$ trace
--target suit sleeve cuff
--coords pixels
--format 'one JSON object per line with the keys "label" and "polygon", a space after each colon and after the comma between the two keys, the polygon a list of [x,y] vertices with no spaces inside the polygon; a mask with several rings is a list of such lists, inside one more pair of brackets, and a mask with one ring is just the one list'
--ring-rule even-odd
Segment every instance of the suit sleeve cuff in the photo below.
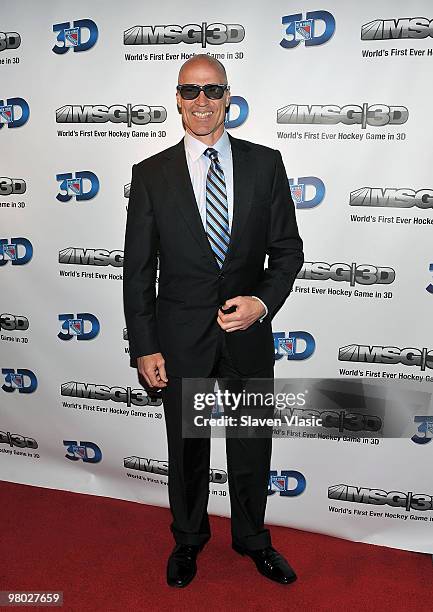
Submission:
{"label": "suit sleeve cuff", "polygon": [[263,306],[265,310],[265,312],[259,319],[260,324],[268,314],[268,309],[266,305],[259,297],[255,296],[249,296],[259,301]]}

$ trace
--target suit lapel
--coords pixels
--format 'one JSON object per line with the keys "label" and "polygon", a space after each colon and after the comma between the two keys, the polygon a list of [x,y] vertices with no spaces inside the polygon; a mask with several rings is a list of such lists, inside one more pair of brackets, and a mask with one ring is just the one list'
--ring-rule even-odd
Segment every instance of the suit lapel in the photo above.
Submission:
{"label": "suit lapel", "polygon": [[255,175],[249,149],[247,145],[229,135],[231,144],[233,165],[233,216],[229,248],[223,264],[223,270],[230,260],[237,245],[241,239],[242,235],[251,207],[251,199],[253,191]]}
{"label": "suit lapel", "polygon": [[183,140],[170,150],[165,170],[167,185],[171,190],[180,212],[183,216],[190,229],[192,234],[202,249],[211,259],[217,271],[219,268],[207,237],[200,215],[190,177],[188,168]]}
{"label": "suit lapel", "polygon": [[[167,161],[164,167],[167,186],[172,192],[173,197],[178,204],[179,209],[196,240],[202,249],[210,258],[215,267],[216,271],[220,271],[202,223],[189,173],[183,139],[166,153]],[[237,244],[240,240],[251,208],[251,198],[254,186],[254,171],[248,146],[242,142],[229,135],[232,150],[233,170],[233,216],[229,247],[222,268],[225,269],[232,256]]]}

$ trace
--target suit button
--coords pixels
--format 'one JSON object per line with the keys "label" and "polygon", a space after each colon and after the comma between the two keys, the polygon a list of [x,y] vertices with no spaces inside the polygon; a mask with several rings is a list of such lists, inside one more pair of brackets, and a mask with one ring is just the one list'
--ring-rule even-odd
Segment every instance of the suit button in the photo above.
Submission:
{"label": "suit button", "polygon": [[224,275],[223,274],[219,274],[218,278],[219,280],[223,280],[224,279]]}

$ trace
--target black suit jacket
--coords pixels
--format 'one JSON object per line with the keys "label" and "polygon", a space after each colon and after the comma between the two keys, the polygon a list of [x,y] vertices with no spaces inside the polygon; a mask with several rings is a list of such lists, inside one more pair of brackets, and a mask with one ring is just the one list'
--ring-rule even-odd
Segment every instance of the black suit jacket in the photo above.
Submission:
{"label": "black suit jacket", "polygon": [[[205,377],[211,373],[220,334],[226,333],[227,346],[235,365],[244,374],[249,375],[274,363],[274,349],[271,320],[287,298],[303,261],[302,242],[299,235],[288,181],[280,153],[273,149],[230,137],[233,161],[234,207],[229,248],[222,269],[218,267],[203,226],[196,202],[189,174],[183,141],[133,166],[125,240],[124,275],[124,304],[132,365],[138,356],[161,352],[165,359],[168,376]],[[261,324],[258,320],[247,329],[228,333],[223,332],[216,321],[218,308],[227,299],[239,295],[256,295],[267,305],[269,313]],[[157,298],[155,288],[158,251],[159,253],[159,280]],[[269,262],[264,270],[265,255]]]}

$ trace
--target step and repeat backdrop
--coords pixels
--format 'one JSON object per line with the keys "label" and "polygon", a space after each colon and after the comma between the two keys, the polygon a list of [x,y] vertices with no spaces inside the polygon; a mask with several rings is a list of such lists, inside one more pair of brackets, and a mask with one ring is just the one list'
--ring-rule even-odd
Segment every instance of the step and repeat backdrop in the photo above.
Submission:
{"label": "step and repeat backdrop", "polygon": [[[433,200],[431,107],[433,52],[433,8],[430,1],[368,0],[364,3],[328,1],[307,4],[291,0],[219,2],[189,0],[184,3],[46,1],[41,5],[25,0],[8,6],[0,21],[0,368],[0,471],[4,480],[167,506],[167,457],[163,409],[160,400],[148,397],[131,366],[122,303],[123,244],[132,164],[178,142],[184,136],[174,96],[180,65],[193,54],[208,53],[225,63],[233,97],[226,124],[230,134],[281,150],[289,179],[305,249],[305,262],[289,299],[273,321],[277,377],[351,379],[385,385],[407,383],[414,392],[430,393],[433,378],[433,342],[430,319],[433,302]],[[326,429],[314,437],[295,435],[275,440],[269,484],[267,522],[398,548],[433,553],[432,411],[427,402],[410,401],[405,434],[397,439],[368,434],[368,418],[353,427],[350,401],[328,419]],[[210,511],[216,514],[229,515],[224,439],[214,439],[210,477]]]}

